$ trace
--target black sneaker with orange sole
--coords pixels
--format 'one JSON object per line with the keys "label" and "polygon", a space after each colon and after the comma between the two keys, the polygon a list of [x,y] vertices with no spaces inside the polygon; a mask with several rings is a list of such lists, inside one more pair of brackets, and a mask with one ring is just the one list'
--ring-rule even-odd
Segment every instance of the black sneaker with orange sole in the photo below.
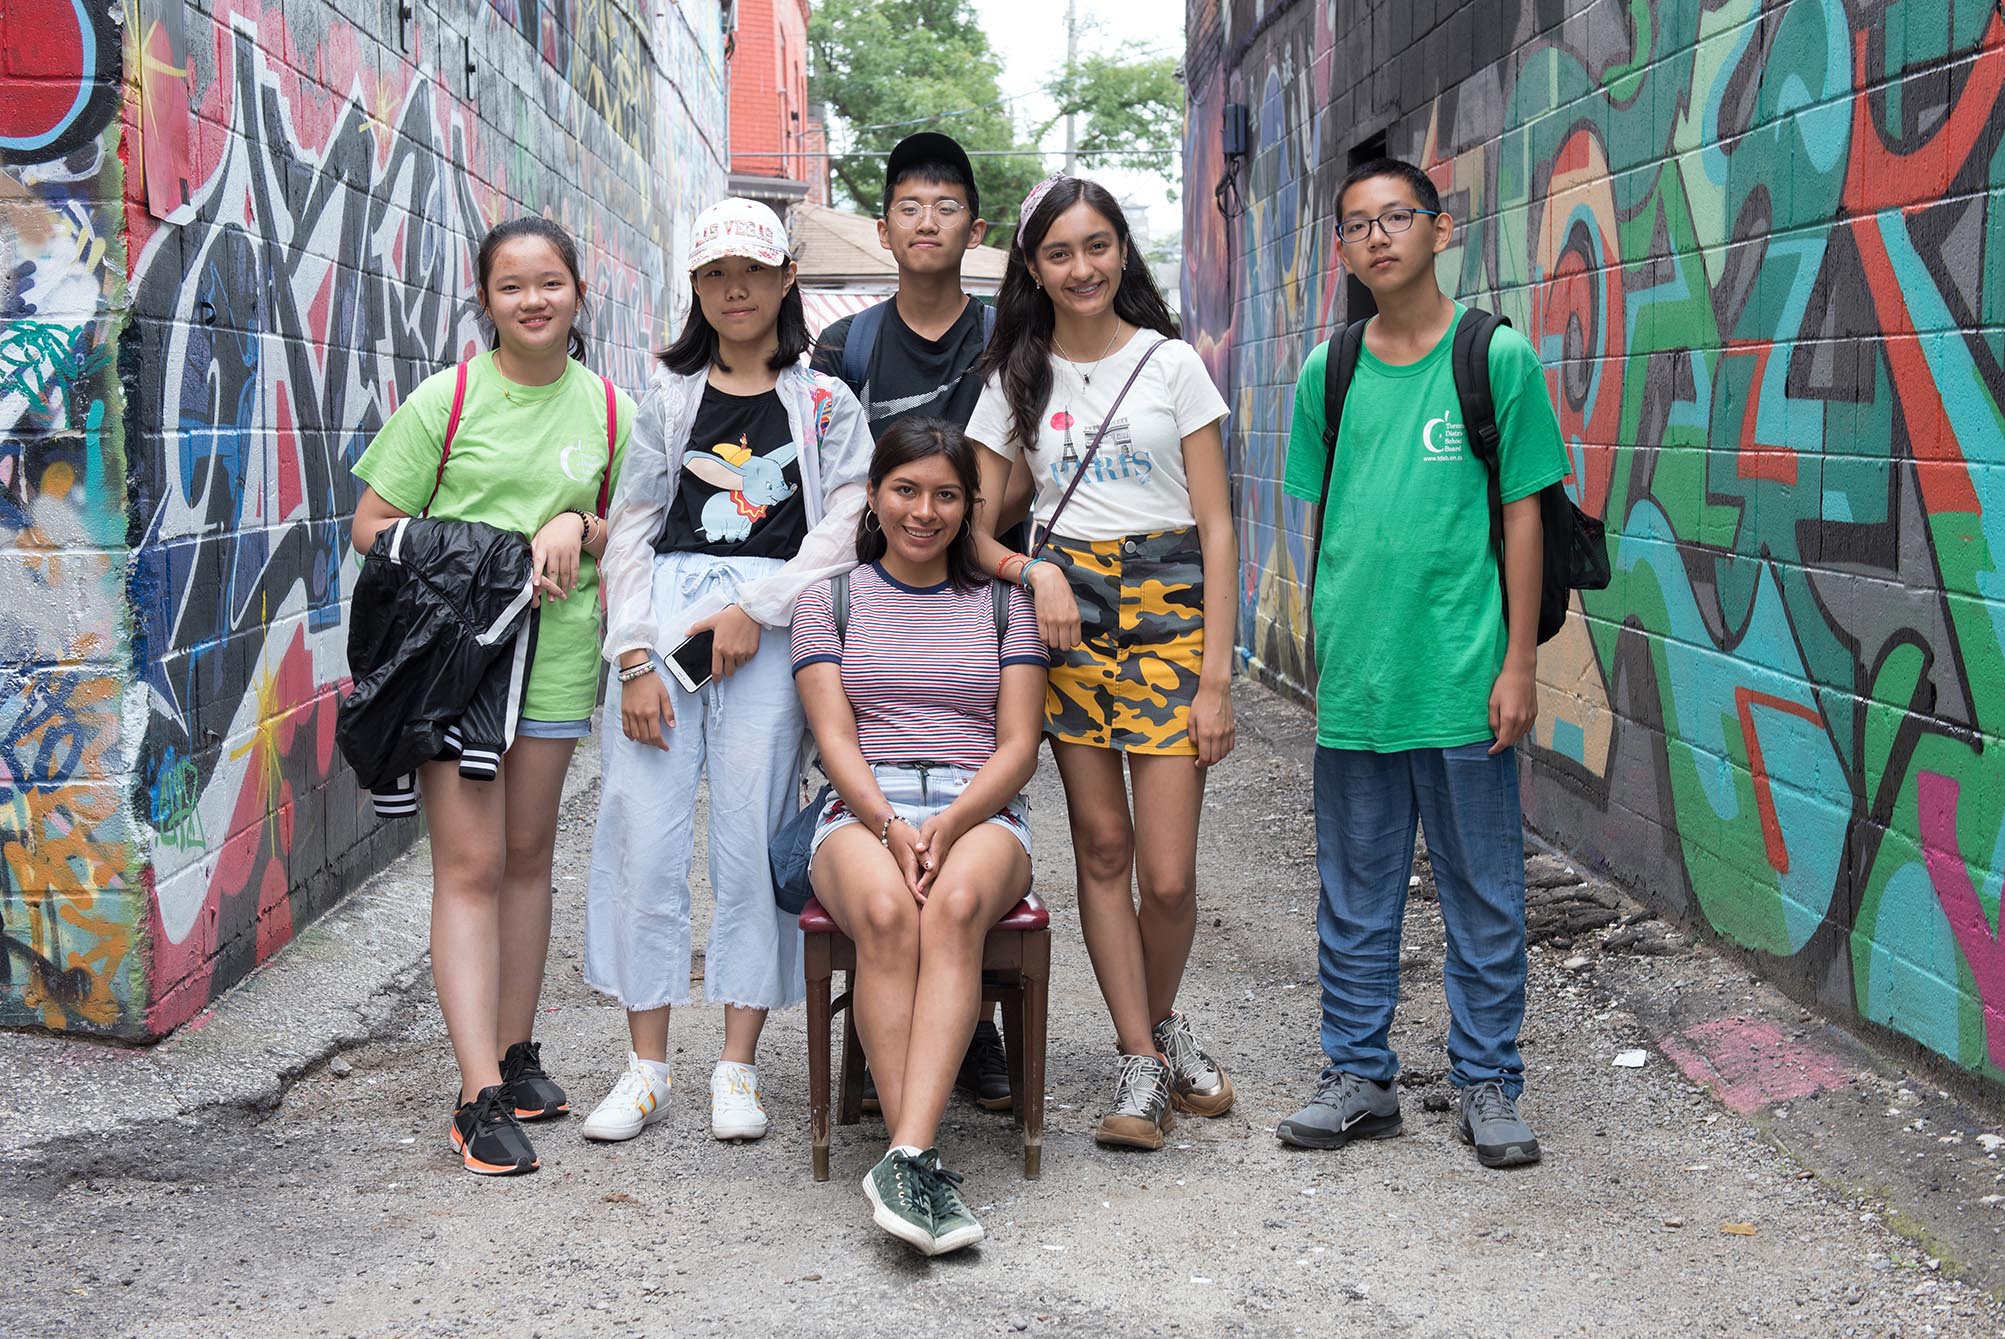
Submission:
{"label": "black sneaker with orange sole", "polygon": [[568,1114],[570,1107],[567,1095],[546,1073],[540,1063],[540,1043],[522,1041],[508,1047],[500,1066],[501,1074],[513,1115],[520,1121],[544,1120]]}
{"label": "black sneaker with orange sole", "polygon": [[474,1099],[459,1106],[453,1113],[450,1135],[453,1150],[461,1156],[466,1169],[477,1174],[491,1176],[515,1175],[535,1171],[541,1164],[530,1141],[512,1111],[505,1084],[482,1088]]}

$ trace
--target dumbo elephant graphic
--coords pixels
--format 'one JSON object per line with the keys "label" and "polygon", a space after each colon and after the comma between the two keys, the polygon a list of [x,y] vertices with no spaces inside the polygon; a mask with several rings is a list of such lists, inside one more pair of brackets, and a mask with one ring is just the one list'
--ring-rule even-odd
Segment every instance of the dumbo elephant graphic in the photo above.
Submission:
{"label": "dumbo elephant graphic", "polygon": [[743,434],[737,443],[718,443],[712,450],[690,453],[683,466],[698,479],[723,491],[708,498],[701,512],[701,528],[707,542],[737,542],[748,538],[755,523],[764,518],[769,508],[786,500],[797,490],[784,478],[784,468],[798,457],[798,445],[791,442],[766,456],[755,455]]}

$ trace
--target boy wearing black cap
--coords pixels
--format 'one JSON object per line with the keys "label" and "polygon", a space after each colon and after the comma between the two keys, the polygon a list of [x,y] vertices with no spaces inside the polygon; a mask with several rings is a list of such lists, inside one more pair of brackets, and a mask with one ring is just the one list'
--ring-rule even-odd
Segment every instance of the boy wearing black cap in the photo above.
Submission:
{"label": "boy wearing black cap", "polygon": [[968,250],[981,244],[986,230],[970,160],[959,144],[947,135],[926,131],[904,138],[889,155],[878,236],[895,259],[899,276],[897,294],[874,307],[834,322],[821,333],[811,360],[813,369],[844,379],[863,406],[874,437],[898,419],[910,415],[939,417],[965,427],[981,392],[980,380],[968,373],[982,356],[993,321],[993,309],[969,297],[962,289],[962,265]]}

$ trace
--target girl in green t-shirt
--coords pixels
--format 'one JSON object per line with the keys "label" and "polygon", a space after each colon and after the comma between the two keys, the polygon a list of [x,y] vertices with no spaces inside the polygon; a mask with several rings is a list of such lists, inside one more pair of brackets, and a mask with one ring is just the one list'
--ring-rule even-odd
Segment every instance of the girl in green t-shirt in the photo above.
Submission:
{"label": "girl in green t-shirt", "polygon": [[450,1139],[469,1171],[491,1175],[527,1172],[540,1164],[519,1122],[568,1113],[567,1096],[543,1071],[532,1033],[550,936],[552,861],[560,792],[577,739],[588,733],[598,684],[600,621],[596,565],[608,532],[597,510],[605,480],[616,472],[634,407],[620,394],[608,429],[608,384],[582,366],[585,343],[577,328],[586,298],[575,243],[563,228],[543,218],[521,218],[492,228],[477,251],[477,297],[493,329],[491,350],[470,360],[449,451],[444,450],[458,379],[455,368],[431,376],[397,409],[353,468],[365,486],[353,521],[353,547],[367,554],[380,532],[407,515],[480,522],[529,537],[538,584],[537,644],[517,732],[494,783],[465,779],[449,761],[424,764],[419,783],[431,835],[434,884],[431,937],[435,987],[462,1078]]}

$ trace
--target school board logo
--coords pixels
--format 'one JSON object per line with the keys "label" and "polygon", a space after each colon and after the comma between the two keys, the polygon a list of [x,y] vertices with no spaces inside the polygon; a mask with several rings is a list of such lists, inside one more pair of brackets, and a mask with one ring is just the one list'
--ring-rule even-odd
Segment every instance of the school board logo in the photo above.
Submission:
{"label": "school board logo", "polygon": [[567,478],[576,483],[596,483],[604,461],[603,452],[595,451],[581,443],[575,443],[563,447],[559,454],[560,467]]}
{"label": "school board logo", "polygon": [[1466,429],[1454,419],[1452,411],[1427,420],[1420,435],[1426,461],[1454,461],[1464,459],[1466,444]]}

